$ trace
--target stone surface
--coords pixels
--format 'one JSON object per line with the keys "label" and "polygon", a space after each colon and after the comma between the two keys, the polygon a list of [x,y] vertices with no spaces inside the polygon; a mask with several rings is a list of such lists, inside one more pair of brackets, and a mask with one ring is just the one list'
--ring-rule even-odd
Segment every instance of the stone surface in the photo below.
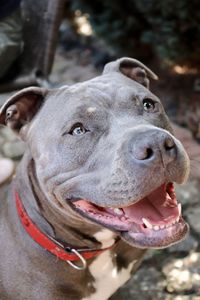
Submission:
{"label": "stone surface", "polygon": [[185,214],[187,217],[187,219],[189,223],[193,229],[196,233],[200,234],[200,205],[196,205],[191,207],[190,207],[186,210]]}
{"label": "stone surface", "polygon": [[148,269],[141,267],[132,278],[127,284],[127,285],[120,290],[119,295],[120,295],[119,299],[138,299],[136,300],[152,299],[152,295],[154,295],[154,299],[158,300],[159,299],[163,299],[163,289],[165,285],[165,279],[162,273],[154,268],[153,266],[149,266]]}
{"label": "stone surface", "polygon": [[181,202],[182,205],[185,206],[189,205],[189,206],[200,203],[200,196],[199,189],[200,185],[198,181],[196,180],[191,180],[189,181],[183,185],[175,185],[176,193],[178,201]]}
{"label": "stone surface", "polygon": [[21,141],[15,141],[11,142],[6,142],[3,146],[3,152],[5,156],[11,158],[15,159],[19,158],[23,155],[25,148],[25,144]]}
{"label": "stone surface", "polygon": [[18,139],[16,135],[10,128],[6,127],[2,127],[0,131],[1,132],[1,136],[4,137],[5,140],[10,142],[14,141]]}
{"label": "stone surface", "polygon": [[56,86],[69,85],[79,82],[87,80],[97,76],[98,72],[97,71],[92,64],[84,64],[80,61],[82,61],[79,56],[72,56],[71,54],[65,55],[65,59],[63,61],[63,57],[62,53],[58,50],[54,64],[52,73],[50,77],[50,81]]}
{"label": "stone surface", "polygon": [[164,274],[166,277],[167,284],[166,285],[166,290],[168,293],[172,293],[175,295],[178,293],[180,293],[188,295],[200,296],[200,253],[196,252],[193,252],[183,259],[172,259],[170,262],[166,263],[162,270]]}
{"label": "stone surface", "polygon": [[196,250],[198,246],[198,241],[193,237],[191,231],[186,238],[186,239],[181,242],[170,247],[168,250],[170,253],[177,252],[190,252],[192,250]]}
{"label": "stone surface", "polygon": [[186,149],[190,159],[191,171],[190,173],[193,178],[200,179],[200,144],[195,141],[191,133],[188,129],[184,128],[181,127],[175,124],[173,124],[174,133],[177,138],[182,142],[185,148]]}

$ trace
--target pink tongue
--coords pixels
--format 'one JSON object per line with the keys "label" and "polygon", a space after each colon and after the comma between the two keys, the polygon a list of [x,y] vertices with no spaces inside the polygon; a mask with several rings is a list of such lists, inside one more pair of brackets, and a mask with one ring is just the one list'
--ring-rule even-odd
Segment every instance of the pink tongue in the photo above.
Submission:
{"label": "pink tongue", "polygon": [[166,224],[172,220],[176,219],[178,216],[178,211],[177,206],[173,207],[168,207],[162,206],[165,202],[167,195],[163,186],[153,192],[147,197],[139,201],[139,202],[128,207],[123,208],[124,213],[128,217],[134,222],[139,223],[137,224],[142,224],[142,218],[145,218],[152,222],[150,223],[157,224],[166,223]]}
{"label": "pink tongue", "polygon": [[161,221],[163,218],[162,214],[161,216],[158,210],[156,210],[148,200],[147,198],[144,198],[137,203],[128,207],[124,208],[123,209],[124,212],[126,216],[130,218],[133,222],[140,224],[143,224],[142,218],[146,218],[149,220],[153,221],[154,223],[157,222]]}

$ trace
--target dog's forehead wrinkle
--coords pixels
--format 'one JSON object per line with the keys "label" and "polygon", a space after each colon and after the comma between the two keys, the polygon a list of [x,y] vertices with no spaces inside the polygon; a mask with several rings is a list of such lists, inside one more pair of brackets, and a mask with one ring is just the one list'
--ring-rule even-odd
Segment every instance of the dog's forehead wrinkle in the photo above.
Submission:
{"label": "dog's forehead wrinkle", "polygon": [[148,90],[146,91],[138,91],[136,87],[134,85],[132,86],[127,86],[125,85],[123,86],[124,85],[120,86],[116,89],[116,98],[120,100],[123,99],[125,100],[134,99],[134,97],[141,98],[146,97],[144,96],[149,95],[151,94]]}
{"label": "dog's forehead wrinkle", "polygon": [[[74,110],[87,110],[88,113],[98,112],[98,108],[102,107],[107,110],[110,108],[115,107],[119,110],[119,107],[127,107],[132,105],[134,101],[140,100],[144,98],[151,98],[155,99],[159,102],[158,98],[145,88],[137,83],[132,81],[127,84],[126,80],[118,83],[112,80],[112,82],[101,78],[101,80],[97,81],[98,77],[94,79],[86,82],[80,83],[60,89],[51,94],[48,99],[47,104],[44,104],[44,110],[48,105],[48,115],[54,116],[55,112],[61,114],[65,112],[69,115],[69,111]],[[80,102],[87,106],[79,106]],[[138,84],[140,88],[138,90]]]}
{"label": "dog's forehead wrinkle", "polygon": [[81,99],[81,101],[89,100],[90,98],[90,101],[98,101],[112,97],[112,91],[115,91],[114,87],[112,85],[107,82],[105,83],[100,80],[98,83],[93,83],[92,79],[91,81],[87,82],[84,82],[74,86],[71,86],[67,91],[66,89],[66,94],[69,93],[73,97],[75,96],[76,98]]}
{"label": "dog's forehead wrinkle", "polygon": [[129,98],[132,93],[139,96],[146,93],[151,93],[141,85],[141,89],[138,90],[138,84],[133,81],[129,81],[131,82],[125,80],[121,81],[121,75],[117,73],[116,79],[118,80],[113,80],[107,75],[102,76],[94,78],[94,79],[71,86],[66,90],[66,93],[70,93],[71,95],[75,94],[77,98],[81,97],[82,101],[85,101],[88,97],[92,102],[97,100],[100,104],[104,99],[107,104],[111,104],[116,101],[118,97],[116,95],[118,94],[125,98]]}
{"label": "dog's forehead wrinkle", "polygon": [[95,106],[95,102],[94,104],[87,103],[89,104],[82,104],[74,107],[71,111],[70,115],[66,116],[63,121],[64,122],[63,127],[64,127],[70,124],[73,125],[74,121],[76,123],[80,122],[81,123],[83,122],[84,125],[92,124],[93,123],[100,124],[104,121],[102,120],[107,120],[108,114],[108,110],[105,109],[97,104]]}

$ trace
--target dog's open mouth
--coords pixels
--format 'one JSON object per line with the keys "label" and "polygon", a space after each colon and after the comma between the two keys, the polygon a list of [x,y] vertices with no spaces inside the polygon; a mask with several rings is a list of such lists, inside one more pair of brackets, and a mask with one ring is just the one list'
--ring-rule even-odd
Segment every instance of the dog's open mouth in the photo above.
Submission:
{"label": "dog's open mouth", "polygon": [[183,219],[181,215],[181,204],[177,202],[175,193],[173,183],[167,183],[169,184],[164,184],[152,192],[144,198],[126,207],[112,208],[100,207],[86,200],[78,200],[72,203],[78,212],[82,215],[120,233],[123,238],[134,246],[142,248],[163,248],[175,243],[183,238],[186,234],[188,230],[188,226]]}

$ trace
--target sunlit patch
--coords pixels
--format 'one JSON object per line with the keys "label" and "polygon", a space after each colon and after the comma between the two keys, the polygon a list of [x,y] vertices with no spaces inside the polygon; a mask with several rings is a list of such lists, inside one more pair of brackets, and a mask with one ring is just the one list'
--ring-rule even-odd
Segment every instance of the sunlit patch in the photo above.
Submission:
{"label": "sunlit patch", "polygon": [[165,265],[162,270],[166,277],[166,287],[165,287],[167,291],[174,294],[174,295],[181,292],[186,291],[188,294],[191,290],[193,294],[194,292],[199,285],[200,279],[200,254],[197,252],[195,252],[190,254],[182,259],[175,259],[171,260],[167,263]]}
{"label": "sunlit patch", "polygon": [[195,74],[199,71],[198,70],[194,68],[190,68],[186,66],[175,65],[173,68],[174,72],[178,74]]}
{"label": "sunlit patch", "polygon": [[86,36],[89,36],[93,34],[93,31],[90,23],[88,19],[89,19],[89,18],[88,14],[82,14],[78,9],[75,13],[75,18],[74,20],[78,28],[78,33]]}
{"label": "sunlit patch", "polygon": [[197,262],[199,258],[199,253],[192,253],[190,257],[191,262]]}

